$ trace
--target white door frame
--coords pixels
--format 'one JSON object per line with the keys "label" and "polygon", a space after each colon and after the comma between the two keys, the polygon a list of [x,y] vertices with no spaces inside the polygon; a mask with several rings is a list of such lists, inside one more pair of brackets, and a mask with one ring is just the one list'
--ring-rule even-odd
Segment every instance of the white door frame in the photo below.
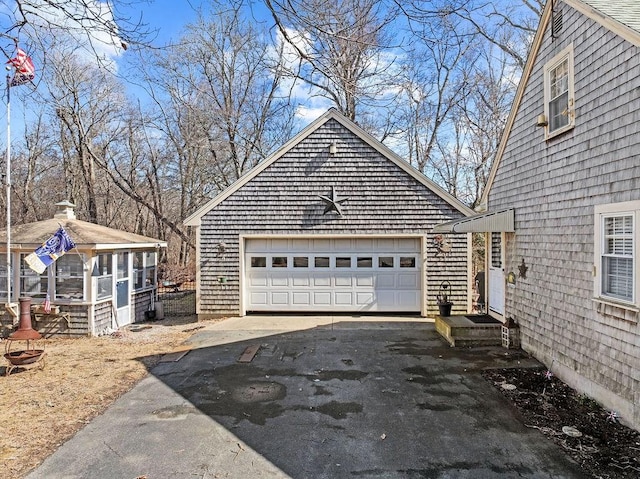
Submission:
{"label": "white door frame", "polygon": [[[487,282],[487,308],[488,314],[499,319],[504,319],[505,303],[505,232],[500,233],[494,232],[487,235],[487,265],[488,269]],[[499,234],[499,239],[496,243],[497,238]]]}

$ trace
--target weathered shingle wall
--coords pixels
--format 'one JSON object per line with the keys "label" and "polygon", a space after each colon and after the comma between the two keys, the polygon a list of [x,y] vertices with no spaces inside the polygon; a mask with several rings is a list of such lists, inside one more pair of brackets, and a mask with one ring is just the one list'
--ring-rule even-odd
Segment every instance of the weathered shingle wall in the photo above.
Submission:
{"label": "weathered shingle wall", "polygon": [[[405,234],[426,235],[437,223],[464,216],[460,212],[367,144],[335,120],[330,119],[250,181],[202,217],[200,229],[200,252],[199,315],[237,314],[240,307],[239,235],[244,234],[288,235],[293,234],[378,235]],[[429,251],[427,268],[430,299],[435,310],[435,293],[444,276],[452,282],[459,309],[466,309],[467,287],[467,235],[452,235],[453,248],[450,255],[437,257],[429,235]],[[324,215],[324,205],[317,195],[330,196],[333,186],[338,197],[350,199],[344,204],[344,217],[339,217],[334,213]],[[336,141],[337,154],[329,155],[329,144]],[[223,241],[226,246],[224,254],[219,253],[217,245]],[[220,276],[228,278],[225,283],[218,282]]]}
{"label": "weathered shingle wall", "polygon": [[[640,50],[566,5],[559,3],[564,12],[564,31],[553,41],[547,31],[508,141],[507,147],[489,197],[489,208],[515,207],[516,234],[508,234],[506,271],[516,271],[523,258],[528,266],[527,277],[506,291],[506,315],[520,321],[523,348],[533,353],[572,384],[626,415],[640,427],[640,411],[633,406],[640,403],[640,332],[636,312],[598,304],[593,301],[594,225],[594,205],[640,199]],[[576,120],[575,129],[545,142],[543,129],[535,126],[537,116],[544,111],[543,64],[571,43],[574,47]]]}

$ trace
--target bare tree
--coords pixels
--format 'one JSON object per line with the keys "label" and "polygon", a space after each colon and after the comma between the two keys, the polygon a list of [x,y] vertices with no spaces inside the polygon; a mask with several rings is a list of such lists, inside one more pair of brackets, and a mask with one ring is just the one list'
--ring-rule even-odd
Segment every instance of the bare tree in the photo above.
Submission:
{"label": "bare tree", "polygon": [[174,183],[182,185],[181,210],[185,216],[205,200],[228,186],[289,138],[293,128],[294,106],[281,88],[282,76],[282,52],[265,42],[266,34],[247,23],[240,4],[232,4],[207,16],[201,15],[187,30],[179,45],[158,56],[155,62],[156,69],[148,78],[151,96],[155,99],[157,114],[153,123],[167,140],[167,145],[175,154],[180,178]]}
{"label": "bare tree", "polygon": [[98,199],[100,185],[97,178],[96,161],[100,154],[114,138],[125,100],[121,86],[105,71],[82,62],[71,52],[59,52],[55,55],[60,55],[51,66],[51,77],[48,83],[50,96],[53,103],[55,116],[58,121],[60,136],[59,144],[62,150],[70,181],[67,196],[85,207],[88,220],[92,222],[98,222]]}
{"label": "bare tree", "polygon": [[376,104],[389,86],[388,78],[394,71],[391,55],[385,55],[386,50],[391,53],[393,41],[386,31],[395,17],[395,11],[387,9],[382,2],[375,0],[347,0],[340,2],[329,0],[265,0],[265,4],[271,13],[280,36],[286,43],[290,51],[294,53],[285,72],[292,78],[307,83],[313,95],[321,96],[331,101],[339,111],[352,120],[356,119],[359,107]]}
{"label": "bare tree", "polygon": [[[63,36],[68,40],[75,39],[75,45],[84,48],[98,59],[103,61],[109,54],[109,50],[125,50],[131,45],[146,45],[151,32],[140,17],[131,17],[130,13],[135,5],[143,3],[143,0],[116,0],[108,2],[89,0],[14,0],[11,7],[8,5],[0,10],[0,35],[8,39],[26,37],[32,41],[48,43],[45,39],[59,38]],[[12,45],[0,46],[7,57],[12,54]]]}

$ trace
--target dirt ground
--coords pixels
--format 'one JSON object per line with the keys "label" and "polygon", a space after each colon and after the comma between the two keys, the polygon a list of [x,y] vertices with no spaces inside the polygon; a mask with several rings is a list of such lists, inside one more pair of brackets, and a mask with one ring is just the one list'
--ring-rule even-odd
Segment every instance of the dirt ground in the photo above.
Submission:
{"label": "dirt ground", "polygon": [[587,476],[600,479],[631,478],[636,479],[640,477],[640,433],[621,424],[614,411],[605,410],[593,400],[577,393],[544,369],[498,369],[485,371],[483,376],[510,399],[519,412],[526,427],[537,429],[559,445],[581,466]]}
{"label": "dirt ground", "polygon": [[[164,354],[184,349],[183,342],[198,330],[211,323],[204,321],[196,322],[195,318],[171,319],[133,325],[110,336],[67,339],[48,339],[35,342],[31,347],[45,350],[44,369],[41,362],[13,370],[9,376],[5,376],[7,360],[2,356],[0,370],[0,421],[2,433],[0,437],[0,476],[17,479],[23,477],[89,422],[145,376],[149,368],[156,364]],[[11,351],[25,348],[25,342],[11,342]],[[0,346],[4,355],[7,341],[2,339]]]}

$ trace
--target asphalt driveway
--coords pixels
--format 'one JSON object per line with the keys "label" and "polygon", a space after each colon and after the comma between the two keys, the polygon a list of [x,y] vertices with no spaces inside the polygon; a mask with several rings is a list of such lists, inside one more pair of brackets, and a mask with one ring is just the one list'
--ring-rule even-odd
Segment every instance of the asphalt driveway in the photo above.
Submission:
{"label": "asphalt driveway", "polygon": [[[575,478],[584,477],[559,449],[537,431],[523,426],[509,403],[480,376],[482,368],[534,364],[524,354],[499,348],[451,349],[436,333],[433,323],[416,318],[288,317],[266,317],[230,319],[202,330],[191,339],[192,350],[178,361],[161,363],[147,377],[46,460],[29,478],[132,478],[296,478]],[[244,351],[249,347],[260,347],[250,363],[237,362]]]}

